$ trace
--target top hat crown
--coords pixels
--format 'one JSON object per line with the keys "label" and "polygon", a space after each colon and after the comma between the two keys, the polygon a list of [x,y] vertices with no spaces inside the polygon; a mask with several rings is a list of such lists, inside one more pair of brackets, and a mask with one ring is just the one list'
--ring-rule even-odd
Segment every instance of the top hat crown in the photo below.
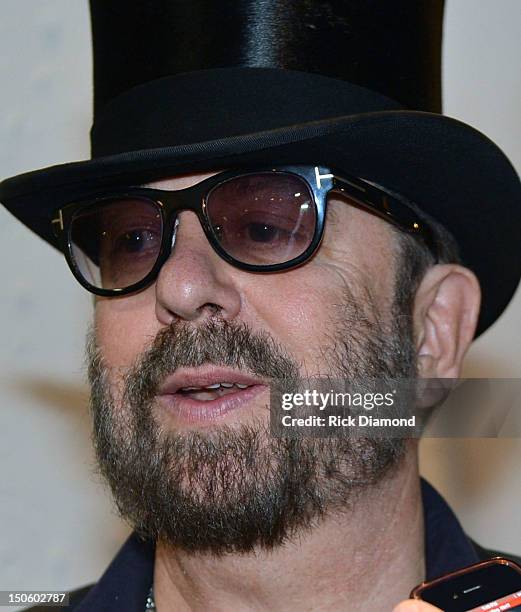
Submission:
{"label": "top hat crown", "polygon": [[93,39],[94,77],[94,112],[95,118],[110,100],[135,86],[164,77],[197,70],[231,67],[279,68],[318,74],[347,81],[380,93],[400,103],[405,108],[441,113],[441,45],[444,2],[440,0],[363,0],[205,0],[138,0],[129,3],[123,0],[90,0]]}

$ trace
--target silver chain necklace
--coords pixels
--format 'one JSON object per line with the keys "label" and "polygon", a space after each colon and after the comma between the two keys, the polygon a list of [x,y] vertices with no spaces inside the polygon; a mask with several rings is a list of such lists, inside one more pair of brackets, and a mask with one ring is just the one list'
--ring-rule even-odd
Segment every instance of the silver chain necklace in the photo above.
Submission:
{"label": "silver chain necklace", "polygon": [[145,612],[154,611],[156,611],[156,608],[153,593],[153,588],[151,585],[151,587],[148,594],[145,607]]}

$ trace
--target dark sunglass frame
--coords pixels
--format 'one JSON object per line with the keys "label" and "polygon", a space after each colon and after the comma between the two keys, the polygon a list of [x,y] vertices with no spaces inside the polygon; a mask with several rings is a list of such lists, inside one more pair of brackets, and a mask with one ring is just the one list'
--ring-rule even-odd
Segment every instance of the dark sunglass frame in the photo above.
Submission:
{"label": "dark sunglass frame", "polygon": [[[430,227],[422,221],[407,199],[366,180],[327,167],[295,165],[233,170],[221,172],[185,189],[173,191],[142,187],[131,187],[92,196],[87,200],[71,203],[57,210],[52,221],[54,234],[72,272],[79,283],[91,293],[106,297],[127,295],[141,290],[153,283],[163,265],[171,253],[177,213],[184,210],[191,210],[197,215],[208,241],[219,256],[232,265],[243,270],[262,273],[285,271],[303,264],[315,253],[322,239],[327,208],[327,195],[334,192],[348,196],[352,204],[380,217],[423,241],[437,261],[438,257],[436,245]],[[213,231],[206,210],[207,197],[214,188],[225,182],[242,176],[269,172],[291,174],[305,180],[313,196],[316,213],[316,222],[314,235],[307,249],[297,257],[281,264],[257,265],[240,262],[229,255],[221,246]],[[158,257],[150,272],[141,280],[127,287],[107,289],[96,287],[88,282],[78,268],[73,254],[71,242],[71,223],[78,212],[102,201],[126,197],[141,197],[156,203],[161,215],[163,232]]]}

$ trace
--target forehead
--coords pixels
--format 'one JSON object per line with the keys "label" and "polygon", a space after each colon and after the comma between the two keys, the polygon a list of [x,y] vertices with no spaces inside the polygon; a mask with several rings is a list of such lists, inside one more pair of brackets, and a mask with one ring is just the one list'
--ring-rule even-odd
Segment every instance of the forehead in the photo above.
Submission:
{"label": "forehead", "polygon": [[217,174],[224,170],[215,170],[213,171],[186,173],[173,176],[169,176],[146,183],[146,186],[156,188],[168,190],[178,190],[190,187],[208,178]]}

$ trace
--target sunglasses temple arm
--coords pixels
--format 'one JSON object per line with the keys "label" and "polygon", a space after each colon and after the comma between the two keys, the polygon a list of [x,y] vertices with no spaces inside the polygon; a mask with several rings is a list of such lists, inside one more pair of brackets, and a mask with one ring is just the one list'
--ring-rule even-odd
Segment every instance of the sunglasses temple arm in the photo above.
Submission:
{"label": "sunglasses temple arm", "polygon": [[[436,264],[439,262],[439,249],[433,233],[427,222],[423,221],[410,205],[398,198],[393,194],[388,194],[382,190],[375,184],[367,182],[367,187],[363,187],[362,180],[351,177],[350,180],[334,174],[333,192],[346,193],[358,201],[366,208],[373,211],[379,216],[391,223],[413,235],[421,238],[433,256]],[[372,201],[367,195],[368,190],[376,190],[379,194],[382,200],[390,197],[400,205],[409,210],[411,214],[417,215],[420,222],[420,230],[418,233],[412,229],[409,223],[402,223],[397,219],[389,215],[386,207],[379,203]]]}

